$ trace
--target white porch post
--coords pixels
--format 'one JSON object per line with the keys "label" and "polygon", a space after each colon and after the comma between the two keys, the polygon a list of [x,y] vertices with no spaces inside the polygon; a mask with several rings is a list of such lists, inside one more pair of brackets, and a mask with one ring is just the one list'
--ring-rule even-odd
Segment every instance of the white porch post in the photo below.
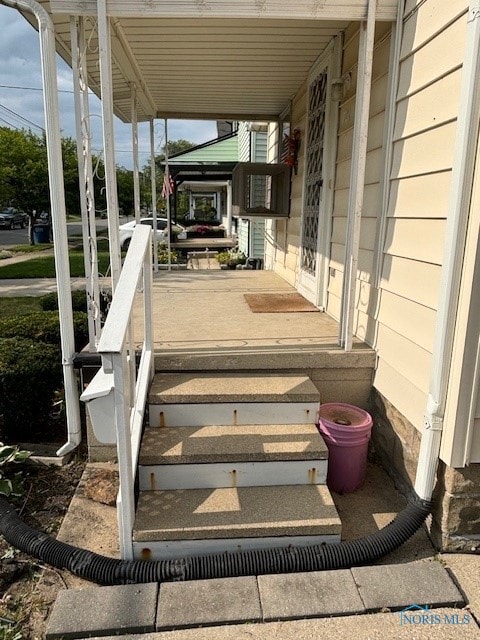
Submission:
{"label": "white porch post", "polygon": [[132,85],[131,104],[132,130],[132,141],[133,163],[133,175],[134,197],[134,212],[137,223],[140,221],[140,192],[139,173],[138,150],[138,127],[137,104],[136,89],[135,85]]}
{"label": "white porch post", "polygon": [[[170,198],[169,188],[166,188],[166,207],[167,227],[167,241],[168,263],[167,265],[168,271],[171,271],[171,221]],[[167,179],[164,183],[164,187],[165,189],[170,180],[169,164],[168,147],[168,122],[165,118],[164,125],[165,153],[165,175]],[[153,240],[156,245],[157,241],[155,236],[154,236]]]}
{"label": "white porch post", "polygon": [[359,60],[358,68],[351,171],[348,207],[344,273],[341,308],[339,344],[346,350],[351,350],[353,343],[353,324],[354,320],[356,284],[363,203],[367,147],[368,127],[371,86],[376,7],[376,0],[369,0],[367,21],[360,24]]}
{"label": "white porch post", "polygon": [[227,206],[226,204],[227,212],[227,237],[232,238],[232,182],[230,179],[227,183]]}
{"label": "white porch post", "polygon": [[113,116],[113,94],[111,70],[111,44],[110,23],[106,9],[106,0],[97,0],[97,9],[100,69],[102,116],[103,124],[103,136],[108,224],[110,248],[110,257],[112,277],[112,289],[115,290],[121,270],[121,262],[119,236],[119,216],[115,158]]}
{"label": "white porch post", "polygon": [[[151,187],[152,209],[154,235],[154,239],[156,237],[157,223],[157,204],[156,181],[156,168],[155,157],[154,134],[154,120],[153,117],[150,121],[150,155],[151,177]],[[158,244],[155,240],[153,243],[154,264],[154,271],[158,273]]]}
{"label": "white porch post", "polygon": [[85,270],[89,337],[89,348],[91,352],[95,351],[101,333],[100,300],[98,273],[95,208],[91,148],[88,88],[85,65],[86,47],[83,17],[72,17],[70,22],[72,61],[76,130],[77,157],[79,177],[79,187],[84,255],[84,266]]}
{"label": "white porch post", "polygon": [[57,84],[56,55],[54,29],[51,19],[43,7],[33,0],[6,0],[5,5],[22,9],[33,13],[38,22],[44,101],[47,154],[55,262],[60,324],[61,347],[68,435],[68,442],[57,451],[57,455],[62,455],[75,449],[81,442],[81,429],[78,388],[73,363],[75,351],[71,294],[67,228],[59,112]]}

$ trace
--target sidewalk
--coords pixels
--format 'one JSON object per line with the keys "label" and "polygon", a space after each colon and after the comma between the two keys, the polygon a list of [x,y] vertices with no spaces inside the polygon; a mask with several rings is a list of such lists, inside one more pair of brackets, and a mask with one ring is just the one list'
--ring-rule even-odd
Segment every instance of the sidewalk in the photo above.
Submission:
{"label": "sidewalk", "polygon": [[[425,530],[421,529],[399,549],[373,565],[346,570],[202,580],[170,583],[99,587],[69,575],[67,579],[68,589],[60,592],[49,619],[46,640],[94,637],[114,638],[120,636],[130,640],[311,640],[319,638],[394,639],[456,638],[460,640],[480,637],[480,630],[476,622],[480,617],[480,555],[438,555],[432,547]],[[344,523],[343,539],[356,539],[385,526],[404,505],[385,472],[375,465],[369,465],[365,486],[353,494],[333,496]],[[98,464],[88,466],[58,536],[61,540],[113,557],[118,557],[116,535],[116,509],[86,499],[84,489],[88,475]]]}

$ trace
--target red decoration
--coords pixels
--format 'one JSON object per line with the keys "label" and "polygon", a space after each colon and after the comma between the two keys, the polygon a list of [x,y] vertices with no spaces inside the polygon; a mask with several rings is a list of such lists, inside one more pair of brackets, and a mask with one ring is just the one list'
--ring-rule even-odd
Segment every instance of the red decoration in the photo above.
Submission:
{"label": "red decoration", "polygon": [[297,174],[298,168],[298,156],[301,140],[300,138],[301,134],[300,129],[294,128],[292,135],[284,134],[283,145],[282,161],[286,164],[294,169],[294,173]]}

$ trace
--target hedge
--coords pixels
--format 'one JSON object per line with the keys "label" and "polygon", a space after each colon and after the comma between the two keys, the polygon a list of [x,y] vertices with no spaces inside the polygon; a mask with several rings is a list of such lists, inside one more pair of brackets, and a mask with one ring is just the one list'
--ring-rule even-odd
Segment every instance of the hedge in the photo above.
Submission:
{"label": "hedge", "polygon": [[[13,316],[0,320],[0,338],[27,338],[38,342],[45,343],[59,347],[61,346],[59,315],[57,311],[41,311],[19,316]],[[73,313],[75,341],[75,350],[80,351],[88,341],[88,318],[86,313],[77,311]]]}
{"label": "hedge", "polygon": [[28,338],[0,338],[0,413],[3,417],[3,435],[9,442],[32,441],[40,428],[51,432],[50,416],[55,393],[62,385],[62,369],[57,346],[29,339]]}
{"label": "hedge", "polygon": [[[87,312],[87,304],[86,291],[81,289],[71,291],[73,311],[78,311]],[[39,302],[42,309],[46,311],[58,310],[58,296],[57,292],[53,292],[44,295],[39,298]]]}
{"label": "hedge", "polygon": [[[77,311],[87,312],[87,297],[85,289],[80,289],[71,291],[72,301],[72,308],[74,312]],[[39,297],[39,302],[42,309],[46,311],[58,310],[58,295],[56,291]],[[102,321],[105,319],[112,299],[111,291],[107,291],[100,294],[100,309]]]}

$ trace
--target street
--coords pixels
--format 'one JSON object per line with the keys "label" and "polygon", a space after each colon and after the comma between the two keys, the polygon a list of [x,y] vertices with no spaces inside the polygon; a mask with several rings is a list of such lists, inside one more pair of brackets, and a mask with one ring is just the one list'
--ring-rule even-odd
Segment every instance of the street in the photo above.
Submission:
{"label": "street", "polygon": [[[24,229],[16,229],[12,230],[6,229],[0,229],[0,248],[7,248],[10,246],[29,244],[28,235],[28,228]],[[67,229],[68,237],[77,236],[81,236],[82,232],[82,227],[80,222],[69,222],[67,225]],[[97,220],[96,223],[97,230],[107,227],[107,220]]]}

